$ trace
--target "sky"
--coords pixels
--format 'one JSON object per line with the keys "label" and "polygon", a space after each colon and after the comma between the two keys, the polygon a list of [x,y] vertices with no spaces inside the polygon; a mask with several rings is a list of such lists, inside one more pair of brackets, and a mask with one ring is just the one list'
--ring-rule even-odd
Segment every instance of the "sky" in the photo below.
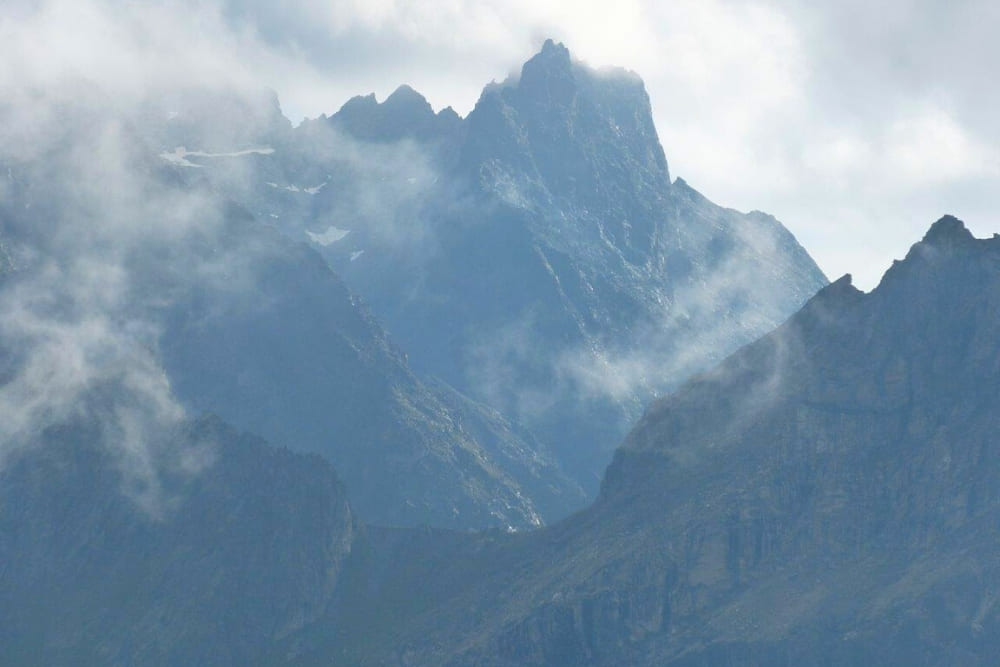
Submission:
{"label": "sky", "polygon": [[423,93],[436,108],[451,106],[463,115],[472,108],[484,84],[511,74],[550,37],[565,43],[575,57],[593,66],[624,66],[644,78],[671,171],[719,204],[742,210],[763,210],[783,220],[831,279],[850,272],[860,288],[871,289],[894,258],[900,258],[944,212],[960,216],[979,237],[1000,231],[995,194],[1000,191],[1000,87],[993,85],[994,64],[1000,61],[1000,3],[984,0],[957,1],[809,2],[802,0],[620,0],[616,2],[581,0],[310,0],[281,3],[262,0],[7,0],[0,12],[0,86],[27,79],[44,87],[81,74],[102,84],[113,95],[128,97],[156,85],[221,82],[274,88],[292,121],[333,112],[352,95],[375,92],[380,99],[405,82]]}

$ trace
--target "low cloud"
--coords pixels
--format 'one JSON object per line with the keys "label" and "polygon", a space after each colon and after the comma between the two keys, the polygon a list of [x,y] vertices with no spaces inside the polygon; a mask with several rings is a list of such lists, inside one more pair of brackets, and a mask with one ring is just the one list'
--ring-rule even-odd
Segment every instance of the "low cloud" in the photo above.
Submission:
{"label": "low cloud", "polygon": [[94,80],[116,95],[134,96],[153,87],[175,84],[275,89],[292,121],[334,111],[352,95],[373,91],[383,98],[403,82],[415,86],[438,108],[451,105],[463,114],[472,108],[485,82],[504,79],[549,36],[566,42],[575,55],[596,66],[620,65],[638,72],[645,80],[672,171],[697,184],[712,199],[743,210],[760,209],[775,214],[793,230],[830,276],[852,271],[860,287],[872,287],[893,257],[901,257],[930,221],[947,210],[967,220],[978,235],[988,235],[996,221],[994,195],[1000,175],[1000,135],[993,118],[1000,94],[987,84],[999,48],[992,34],[1000,9],[987,0],[895,2],[874,7],[856,2],[815,4],[798,0],[678,1],[629,0],[621,3],[508,0],[327,2],[313,0],[280,6],[258,0],[161,0],[153,4],[111,0],[13,0],[0,11],[0,37],[6,56],[0,67],[0,82],[31,77],[58,86],[68,73]]}
{"label": "low cloud", "polygon": [[[47,429],[77,423],[91,427],[122,473],[122,490],[150,517],[163,516],[176,500],[163,484],[164,475],[194,475],[214,460],[213,443],[188,443],[180,435],[188,417],[172,391],[158,357],[159,327],[151,312],[170,292],[150,290],[147,257],[170,252],[191,281],[218,273],[219,256],[204,260],[184,250],[191,235],[211,235],[220,218],[220,204],[203,191],[173,188],[131,124],[128,104],[89,80],[77,78],[71,70],[54,79],[29,67],[16,80],[5,70],[0,107],[0,176],[3,197],[0,203],[0,234],[5,252],[0,299],[0,349],[2,353],[2,383],[0,387],[0,465],[44,440]],[[3,46],[3,62],[11,63],[16,43]],[[227,278],[237,270],[227,261]]]}
{"label": "low cloud", "polygon": [[[747,343],[768,332],[789,315],[789,294],[777,294],[763,287],[761,271],[782,270],[773,260],[784,255],[777,230],[759,220],[752,224],[746,219],[735,215],[731,229],[738,242],[723,262],[700,268],[692,278],[663,296],[661,308],[648,320],[639,323],[626,341],[608,345],[591,343],[566,350],[556,362],[558,374],[586,397],[622,401],[639,396],[638,405],[643,406],[652,398],[675,389],[680,382],[715,365],[741,345]],[[803,301],[812,295],[802,294]]]}
{"label": "low cloud", "polygon": [[316,195],[316,200],[322,202],[322,215],[312,224],[331,225],[354,232],[363,231],[374,244],[412,258],[431,252],[435,240],[430,228],[432,222],[422,218],[422,210],[428,198],[446,184],[439,182],[438,170],[426,148],[409,139],[384,144],[359,141],[321,121],[317,121],[306,138],[300,138],[300,142],[310,144],[304,155],[315,164],[322,166],[326,173],[314,173],[311,181],[328,184]]}
{"label": "low cloud", "polygon": [[375,2],[301,3],[290,9],[259,2],[227,2],[225,13],[234,26],[255,31],[269,49],[297,53],[331,81],[325,87],[278,86],[296,116],[331,110],[352,94],[373,90],[383,96],[404,81],[423,91],[436,106],[451,105],[463,113],[472,107],[484,82],[503,79],[549,36],[565,41],[574,54],[596,66],[620,65],[638,72],[648,84],[658,128],[674,173],[697,185],[712,199],[743,210],[766,210],[786,222],[830,276],[852,271],[861,287],[872,288],[893,257],[901,257],[930,221],[948,210],[968,220],[978,234],[987,236],[996,222],[994,195],[1000,175],[1000,134],[992,117],[1000,96],[988,83],[1000,49],[990,30],[1000,18],[998,6],[985,0],[890,2],[874,7],[861,2],[812,3],[795,0],[630,1],[536,2],[485,0],[410,3],[382,0]]}
{"label": "low cloud", "polygon": [[[155,321],[135,306],[134,257],[152,247],[182,248],[188,234],[211,234],[220,204],[206,192],[164,189],[155,174],[163,164],[155,153],[135,154],[142,141],[129,126],[146,100],[177,90],[277,91],[292,121],[333,111],[352,95],[373,90],[383,98],[400,83],[411,83],[439,107],[451,105],[467,113],[487,80],[505,78],[548,36],[565,41],[575,55],[596,66],[623,65],[644,76],[671,168],[726,205],[767,210],[783,219],[831,276],[851,271],[865,288],[945,210],[965,217],[980,236],[995,222],[995,194],[1000,176],[1000,135],[993,117],[1000,93],[987,84],[998,47],[991,30],[1000,9],[986,1],[892,3],[874,8],[854,2],[820,5],[792,0],[753,2],[542,2],[486,0],[406,3],[397,0],[312,2],[283,6],[257,1],[13,0],[0,9],[0,182],[2,262],[14,264],[0,302],[6,357],[0,403],[4,454],[48,423],[73,415],[83,394],[110,383],[127,389],[132,399],[111,415],[107,432],[137,477],[148,479],[151,434],[184,418],[157,361]],[[721,328],[678,346],[657,332],[681,328],[703,308],[723,308],[718,295],[753,278],[724,267],[673,297],[667,315],[637,332],[629,353],[591,343],[565,352],[552,369],[555,377],[590,395],[618,400],[634,392],[657,391],[663,376],[683,376],[726,348]],[[356,165],[358,182],[401,181],[389,199],[384,188],[358,188],[331,209],[330,227],[352,230],[351,216],[364,216],[372,233],[398,243],[422,244],[421,226],[397,214],[420,203],[406,188],[434,183],[434,170],[420,151],[404,143],[376,152],[344,140],[330,144],[346,164]],[[190,275],[243,289],[254,281],[248,261],[223,254],[191,257]],[[516,326],[496,334],[511,357],[529,353]],[[249,149],[217,136],[187,150],[216,153]],[[250,171],[234,161],[227,165],[230,187],[249,187]],[[328,175],[281,187],[317,188]],[[481,371],[502,380],[503,358]],[[524,394],[520,409],[540,406],[539,395]]]}

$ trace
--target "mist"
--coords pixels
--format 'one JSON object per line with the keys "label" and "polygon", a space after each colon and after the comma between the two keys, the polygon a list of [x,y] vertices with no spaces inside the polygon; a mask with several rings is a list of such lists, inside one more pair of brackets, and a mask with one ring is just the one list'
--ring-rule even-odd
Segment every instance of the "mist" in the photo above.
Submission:
{"label": "mist", "polygon": [[[235,291],[252,286],[246,257],[202,256],[191,250],[193,240],[209,238],[220,231],[225,204],[210,190],[178,187],[136,125],[144,103],[183,79],[232,83],[232,78],[206,64],[225,60],[198,48],[179,60],[176,53],[141,38],[145,29],[170,30],[161,8],[117,15],[97,3],[55,3],[31,10],[20,6],[4,12],[0,26],[0,168],[0,233],[4,254],[0,310],[4,381],[0,391],[0,465],[27,448],[39,446],[46,430],[76,422],[96,427],[101,443],[120,467],[123,491],[150,517],[161,517],[175,501],[161,483],[162,474],[195,475],[214,461],[213,443],[187,443],[177,436],[190,416],[173,393],[158,352],[162,325],[156,314],[192,281],[214,283]],[[170,256],[175,283],[159,281],[164,265],[153,260]]]}
{"label": "mist", "polygon": [[[6,167],[4,241],[16,288],[5,292],[6,334],[14,348],[7,408],[22,415],[9,442],[20,442],[67,415],[94,386],[113,381],[145,408],[102,413],[109,437],[151,479],[145,445],[189,417],[171,389],[158,349],[164,312],[196,283],[229,292],[236,300],[254,298],[256,256],[267,248],[233,250],[224,240],[232,207],[319,251],[357,292],[386,286],[380,269],[388,260],[405,267],[393,288],[417,304],[449,233],[479,224],[480,215],[433,148],[411,137],[364,141],[324,116],[301,123],[303,99],[293,89],[308,80],[320,91],[354,84],[345,67],[367,33],[393,34],[395,16],[411,17],[410,35],[438,11],[404,10],[390,2],[368,10],[349,4],[326,9],[306,3],[267,28],[259,19],[275,12],[261,6],[169,0],[148,6],[95,0],[73,3],[56,0],[39,5],[18,4],[1,16],[0,87],[5,91],[2,166]],[[580,406],[611,402],[630,420],[647,401],[732,352],[736,339],[751,340],[787,314],[757,289],[745,265],[735,260],[709,266],[657,295],[658,302],[619,339],[582,330],[540,355],[539,336],[553,334],[525,311],[486,332],[464,353],[464,381],[473,394],[530,422],[570,395]],[[764,259],[776,252],[774,238],[750,234],[739,242]],[[502,24],[521,17],[524,7],[503,9],[484,4],[480,10]],[[525,54],[537,34],[497,37]],[[515,190],[500,201],[515,209],[526,205],[526,195]],[[553,26],[564,11],[558,8],[527,24]],[[319,35],[335,35],[327,56],[319,56]],[[400,334],[406,325],[390,322],[390,334]],[[766,24],[772,14],[751,13]]]}

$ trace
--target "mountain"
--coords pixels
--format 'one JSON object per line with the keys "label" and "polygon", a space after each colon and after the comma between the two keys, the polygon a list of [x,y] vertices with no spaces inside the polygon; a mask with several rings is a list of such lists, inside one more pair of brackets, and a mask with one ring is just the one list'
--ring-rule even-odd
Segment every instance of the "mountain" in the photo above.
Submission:
{"label": "mountain", "polygon": [[650,399],[781,322],[826,282],[821,272],[786,229],[765,214],[745,215],[715,206],[682,181],[672,182],[641,79],[623,70],[595,71],[572,60],[567,49],[550,41],[523,68],[518,78],[487,87],[464,123],[464,136],[454,130],[449,141],[459,143],[452,160],[431,158],[432,183],[408,200],[404,210],[417,212],[393,224],[420,233],[410,244],[382,241],[384,221],[342,223],[352,233],[326,253],[348,283],[364,297],[409,355],[417,372],[439,376],[453,386],[519,420],[552,448],[563,467],[593,491],[614,447]]}
{"label": "mountain", "polygon": [[398,88],[380,104],[373,94],[351,98],[327,123],[358,140],[375,143],[391,143],[406,139],[412,139],[425,143],[446,138],[461,132],[461,119],[455,111],[449,107],[436,114],[424,97],[406,84]]}
{"label": "mountain", "polygon": [[[149,318],[164,323],[159,348],[175,392],[192,411],[214,411],[244,429],[302,451],[319,453],[335,464],[346,485],[353,505],[366,521],[392,525],[432,525],[467,529],[487,527],[524,528],[543,522],[535,503],[565,513],[581,502],[582,494],[545,456],[544,449],[484,407],[415,378],[404,357],[364,307],[312,249],[261,225],[239,209],[230,212],[223,232],[183,251],[209,264],[216,257],[227,274],[225,281],[177,282],[175,262],[159,263],[167,272],[148,275],[149,290],[159,294],[175,288],[167,307],[154,309]],[[158,265],[140,258],[145,267]]]}
{"label": "mountain", "polygon": [[181,425],[164,440],[157,460],[158,503],[153,508],[130,496],[123,467],[103,441],[98,422],[80,418],[48,428],[32,444],[6,460],[0,475],[0,632],[5,664],[123,665],[130,664],[259,664],[280,639],[290,636],[321,616],[333,595],[351,551],[356,526],[342,486],[325,460],[275,449],[210,417]]}
{"label": "mountain", "polygon": [[[595,72],[572,61],[564,47],[548,42],[517,79],[489,87],[469,117],[434,111],[415,91],[403,86],[383,102],[356,97],[335,115],[291,127],[273,94],[191,89],[158,96],[132,110],[83,82],[66,87],[57,100],[34,98],[38,126],[26,133],[11,132],[0,164],[7,167],[0,219],[4,266],[21,266],[15,282],[55,296],[81,327],[97,308],[101,325],[162,365],[178,401],[193,414],[209,411],[270,441],[326,456],[339,469],[359,517],[381,524],[522,528],[567,515],[585,504],[622,433],[652,395],[784,316],[823,280],[810,259],[778,222],[761,214],[744,215],[714,206],[680,181],[671,182],[641,81],[627,72]],[[10,103],[0,110],[14,127],[20,118]]]}
{"label": "mountain", "polygon": [[1000,502],[998,445],[1000,237],[976,240],[957,219],[945,216],[865,295],[846,276],[823,289],[783,325],[652,405],[616,454],[594,506],[552,526],[519,533],[369,527],[356,520],[329,465],[320,458],[273,449],[210,418],[175,427],[153,452],[160,503],[139,502],[105,434],[83,415],[53,427],[8,456],[0,473],[0,633],[8,659],[23,663],[532,665],[992,664],[1000,647],[999,570],[995,563]]}
{"label": "mountain", "polygon": [[[398,615],[351,646],[369,663],[526,665],[966,664],[992,665],[1000,645],[1000,607],[996,606],[1000,468],[997,464],[1000,375],[996,341],[1000,335],[1000,235],[977,241],[956,218],[944,217],[868,295],[852,287],[848,275],[822,290],[785,324],[652,405],[616,454],[594,507],[552,527],[508,539],[483,538],[429,547],[425,565],[371,577],[390,587],[381,601],[360,603],[364,619]],[[402,622],[396,599],[410,600]]]}
{"label": "mountain", "polygon": [[[538,525],[547,514],[565,514],[584,502],[584,493],[560,471],[543,446],[494,411],[438,385],[421,382],[409,368],[406,357],[314,249],[269,227],[204,179],[185,179],[185,172],[209,171],[180,165],[189,159],[232,163],[226,174],[237,179],[235,166],[266,158],[268,147],[247,148],[236,135],[249,130],[250,122],[194,155],[174,153],[165,160],[150,143],[158,134],[139,122],[153,114],[124,112],[96,93],[80,97],[74,91],[66,101],[37,100],[40,123],[31,141],[5,143],[0,155],[6,176],[0,208],[0,238],[13,263],[0,264],[0,413],[7,415],[0,443],[5,451],[19,429],[32,433],[75,409],[75,397],[95,381],[111,374],[132,375],[139,394],[151,383],[160,388],[150,402],[197,415],[208,411],[279,444],[322,455],[340,470],[356,511],[364,520],[393,525],[430,524],[462,529],[493,527],[517,529]],[[175,131],[211,133],[225,125],[212,119],[210,111],[244,108],[221,94],[204,101],[200,91],[168,102],[178,116],[161,116],[165,124],[186,123]],[[258,116],[276,141],[290,128],[271,97],[264,100],[271,110]]]}
{"label": "mountain", "polygon": [[[746,214],[716,206],[681,179],[672,181],[641,78],[622,69],[595,70],[573,60],[565,46],[548,41],[514,78],[487,86],[471,114],[462,119],[449,108],[436,113],[421,95],[404,85],[381,103],[371,95],[352,99],[332,116],[305,121],[289,133],[279,119],[257,129],[260,139],[229,147],[227,154],[266,146],[269,152],[235,158],[193,156],[177,168],[186,180],[210,184],[295,239],[308,241],[369,306],[423,379],[434,378],[524,427],[555,456],[557,463],[593,496],[615,447],[649,401],[780,323],[827,281],[815,264],[782,224],[761,212]],[[174,161],[174,146],[161,145],[166,157]],[[271,112],[258,111],[252,118],[272,118]]]}

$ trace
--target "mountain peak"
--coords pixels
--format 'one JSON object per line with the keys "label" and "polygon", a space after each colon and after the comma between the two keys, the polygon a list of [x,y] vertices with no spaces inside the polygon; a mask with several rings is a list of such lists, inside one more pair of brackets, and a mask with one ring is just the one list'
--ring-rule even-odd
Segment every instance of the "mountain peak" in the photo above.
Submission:
{"label": "mountain peak", "polygon": [[419,113],[426,114],[427,112],[434,113],[431,106],[424,96],[408,85],[404,84],[398,87],[393,93],[389,95],[383,103],[386,106],[396,108],[404,108],[409,110],[414,113]]}
{"label": "mountain peak", "polygon": [[369,110],[375,108],[379,105],[374,93],[370,93],[366,95],[356,95],[347,100],[341,107],[332,117],[343,114],[347,114],[361,110]]}
{"label": "mountain peak", "polygon": [[[617,71],[599,71],[572,59],[566,46],[548,39],[539,51],[524,64],[519,78],[513,76],[502,84],[487,87],[468,119],[469,137],[462,159],[488,167],[485,172],[475,165],[469,171],[488,174],[489,187],[506,194],[509,190],[497,164],[507,173],[528,174],[525,184],[543,187],[546,196],[586,213],[596,230],[599,226],[638,264],[646,261],[645,253],[652,248],[659,214],[653,212],[671,188],[667,163],[654,126],[649,99],[640,78]],[[626,213],[618,204],[623,196],[639,205]],[[577,234],[567,230],[567,243]]]}
{"label": "mountain peak", "polygon": [[551,59],[557,61],[569,62],[571,60],[568,48],[561,42],[556,42],[550,38],[545,40],[539,53],[536,57]]}
{"label": "mountain peak", "polygon": [[900,283],[906,277],[911,277],[925,271],[930,267],[939,267],[935,271],[948,264],[957,261],[961,263],[978,250],[990,250],[994,252],[999,249],[995,243],[987,239],[978,239],[968,230],[963,221],[951,215],[945,215],[933,223],[921,241],[913,245],[902,260],[895,260],[883,276],[875,291],[882,291],[884,287]]}
{"label": "mountain peak", "polygon": [[944,215],[932,225],[921,242],[936,246],[951,246],[974,240],[974,237],[961,220],[951,215]]}
{"label": "mountain peak", "polygon": [[845,274],[821,290],[819,292],[827,292],[839,290],[848,290],[848,288],[853,288],[856,290],[853,285],[853,279],[852,274],[846,272]]}
{"label": "mountain peak", "polygon": [[376,142],[393,142],[407,137],[422,140],[431,140],[450,133],[461,119],[454,112],[437,114],[424,96],[408,85],[400,86],[380,104],[374,94],[354,97],[344,104],[338,112],[329,118],[330,123],[341,128],[357,139]]}
{"label": "mountain peak", "polygon": [[803,307],[802,312],[817,308],[827,308],[834,304],[839,305],[850,303],[864,296],[863,292],[853,285],[852,275],[847,273],[818,291]]}
{"label": "mountain peak", "polygon": [[562,43],[556,44],[551,40],[547,40],[540,51],[523,65],[518,86],[522,92],[539,100],[547,100],[562,105],[568,104],[576,92],[577,86],[574,75],[574,69],[569,51]]}

